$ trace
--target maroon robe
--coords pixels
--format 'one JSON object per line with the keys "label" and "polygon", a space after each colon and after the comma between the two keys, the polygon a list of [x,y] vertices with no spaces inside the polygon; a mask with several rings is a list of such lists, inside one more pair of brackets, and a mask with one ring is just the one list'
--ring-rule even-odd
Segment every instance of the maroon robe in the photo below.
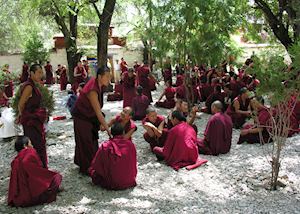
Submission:
{"label": "maroon robe", "polygon": [[59,78],[60,84],[60,89],[61,91],[66,90],[67,85],[68,83],[67,72],[66,68],[62,68],[59,70],[60,80]]}
{"label": "maroon robe", "polygon": [[241,96],[239,96],[235,98],[231,105],[228,106],[226,113],[231,117],[233,124],[234,127],[236,128],[240,128],[245,122],[247,118],[248,117],[242,114],[238,113],[237,112],[236,114],[235,109],[233,105],[236,100],[239,102],[240,106],[240,110],[244,111],[248,111],[248,108],[250,104],[250,99],[246,99],[245,104],[243,102]]}
{"label": "maroon robe", "polygon": [[[137,126],[135,125],[134,121],[130,119],[127,123],[123,126],[125,134],[129,132],[130,130],[134,129],[135,131],[137,130]],[[120,115],[119,115],[115,117],[116,122],[123,124],[122,123],[122,119]],[[130,139],[131,141],[131,138]]]}
{"label": "maroon robe", "polygon": [[[262,126],[263,130],[262,132],[263,142],[264,143],[271,142],[272,140],[269,135],[267,127],[263,127],[264,126],[268,126],[270,125],[269,121],[271,117],[271,116],[267,108],[263,108],[258,110],[258,126]],[[237,144],[240,144],[244,142],[251,143],[261,143],[260,138],[260,134],[258,133],[249,133],[247,134],[242,136],[241,134],[240,136]],[[242,128],[244,129],[250,129],[254,127],[250,125],[247,127]]]}
{"label": "maroon robe", "polygon": [[95,112],[87,96],[90,91],[94,91],[98,94],[98,98],[101,108],[103,107],[103,94],[102,90],[99,86],[97,81],[93,76],[85,86],[77,99],[73,112],[74,123],[75,141],[76,145],[75,148],[75,152],[74,163],[80,167],[80,172],[86,174],[88,173],[88,169],[92,160],[98,149],[98,140],[99,136],[98,133],[100,125]]}
{"label": "maroon robe", "polygon": [[177,75],[176,80],[176,87],[178,87],[183,84],[184,80],[184,75]]}
{"label": "maroon robe", "polygon": [[49,84],[53,84],[53,78],[52,65],[48,64],[49,65],[44,66],[46,73],[46,82],[44,83]]}
{"label": "maroon robe", "polygon": [[168,131],[168,135],[164,147],[161,148],[156,146],[153,150],[154,153],[163,157],[167,164],[176,170],[179,170],[180,168],[199,163],[198,166],[199,166],[207,162],[207,160],[200,160],[198,153],[198,148],[196,144],[196,133],[194,129],[190,125],[185,122],[181,122],[181,123],[177,125]]}
{"label": "maroon robe", "polygon": [[29,66],[26,64],[25,63],[22,67],[22,73],[20,78],[20,82],[22,83],[27,81],[29,76]]}
{"label": "maroon robe", "polygon": [[[143,136],[146,142],[148,142],[150,144],[151,150],[152,152],[154,147],[163,147],[167,137],[168,131],[167,129],[163,129],[162,134],[159,138],[155,137],[150,137],[148,133],[146,131]],[[155,127],[159,128],[158,127],[165,118],[163,116],[159,115],[157,115],[157,119],[156,119],[155,123],[150,122],[150,121],[147,116],[143,119],[142,124],[146,124],[144,123],[149,122],[152,123]]]}
{"label": "maroon robe", "polygon": [[132,107],[132,101],[135,96],[136,96],[135,85],[135,74],[133,77],[129,77],[128,72],[124,72],[123,75],[123,108],[128,107],[126,106]]}
{"label": "maroon robe", "polygon": [[24,135],[28,137],[31,141],[33,146],[37,152],[42,162],[44,167],[47,168],[47,163],[46,142],[44,124],[47,119],[47,115],[46,110],[40,107],[41,103],[41,94],[39,90],[35,85],[36,85],[30,77],[27,82],[23,84],[21,94],[25,87],[29,84],[32,88],[32,95],[25,104],[25,107],[21,115],[20,121],[23,127]]}
{"label": "maroon robe", "polygon": [[205,102],[209,96],[213,93],[214,89],[214,87],[208,83],[202,83],[201,85],[200,83],[199,90],[199,96],[198,96],[200,101],[203,102]]}
{"label": "maroon robe", "polygon": [[150,72],[149,67],[146,65],[144,65],[138,68],[138,82],[143,88],[143,94],[147,96],[149,98],[150,102],[152,102],[151,87],[149,80],[149,76]]}
{"label": "maroon robe", "polygon": [[107,96],[107,101],[119,101],[123,100],[123,84],[121,83],[116,83],[115,86],[114,91],[113,93],[109,93]]}
{"label": "maroon robe", "polygon": [[0,89],[0,107],[8,106],[7,107],[9,106],[9,101],[8,103],[9,100],[4,97],[4,91],[3,93]]}
{"label": "maroon robe", "polygon": [[163,73],[164,83],[165,81],[165,83],[169,81],[171,86],[172,84],[172,70],[170,69],[165,69]]}
{"label": "maroon robe", "polygon": [[164,108],[170,109],[175,107],[175,97],[176,89],[172,87],[169,87],[165,89],[165,95],[166,99],[162,102],[156,102],[156,106]]}
{"label": "maroon robe", "polygon": [[89,173],[92,179],[92,181],[95,185],[99,185],[104,188],[114,190],[121,190],[136,186],[137,165],[136,150],[135,146],[131,140],[126,140],[121,136],[116,136],[114,138],[104,142],[101,144],[93,160],[89,169]]}
{"label": "maroon robe", "polygon": [[128,71],[127,62],[125,61],[121,61],[120,66],[121,72],[122,74],[127,71]]}
{"label": "maroon robe", "polygon": [[232,92],[232,97],[233,99],[237,97],[240,93],[240,89],[242,88],[240,84],[239,85],[237,81],[233,79],[233,80],[230,81],[230,88]]}
{"label": "maroon robe", "polygon": [[25,148],[21,150],[11,163],[11,171],[8,194],[8,205],[18,207],[24,207],[36,205],[45,203],[49,203],[56,200],[56,196],[60,185],[62,180],[62,176],[58,173],[49,170],[44,168],[40,159],[36,151],[32,148]]}
{"label": "maroon robe", "polygon": [[80,75],[79,74],[81,75],[79,76],[74,77],[74,81],[72,86],[72,90],[76,93],[77,88],[78,88],[80,83],[84,82],[86,77],[85,74],[84,70],[85,72],[85,70],[83,66],[81,67],[78,66],[74,68],[74,69],[76,73],[76,74]]}
{"label": "maroon robe", "polygon": [[183,84],[179,86],[176,88],[176,98],[179,99],[186,99],[186,92],[185,85]]}
{"label": "maroon robe", "polygon": [[211,107],[212,103],[218,100],[219,101],[223,104],[224,107],[225,101],[225,95],[226,97],[225,93],[224,93],[215,92],[211,94],[207,99],[205,103],[206,108],[205,109],[201,109],[201,111],[206,113],[211,114]]}
{"label": "maroon robe", "polygon": [[199,153],[210,155],[214,155],[225,154],[229,152],[231,147],[232,134],[232,130],[233,126],[231,119],[226,113],[217,113],[212,116],[211,117],[208,122],[204,133],[204,139],[198,140],[197,142],[199,150]]}
{"label": "maroon robe", "polygon": [[146,111],[150,104],[149,98],[147,96],[143,95],[139,96],[138,94],[137,96],[133,98],[132,105],[132,110],[133,108],[134,115],[133,119],[136,120],[142,120],[146,115]]}

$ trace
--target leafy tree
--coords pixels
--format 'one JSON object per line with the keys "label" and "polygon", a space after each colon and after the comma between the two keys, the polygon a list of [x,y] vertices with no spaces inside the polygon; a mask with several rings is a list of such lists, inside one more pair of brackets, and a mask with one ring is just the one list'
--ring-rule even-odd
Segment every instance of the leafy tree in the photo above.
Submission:
{"label": "leafy tree", "polygon": [[23,54],[23,60],[30,64],[33,63],[37,63],[41,64],[45,63],[48,59],[49,57],[49,53],[47,49],[45,48],[43,43],[37,32],[32,32],[30,35],[32,36],[26,41]]}

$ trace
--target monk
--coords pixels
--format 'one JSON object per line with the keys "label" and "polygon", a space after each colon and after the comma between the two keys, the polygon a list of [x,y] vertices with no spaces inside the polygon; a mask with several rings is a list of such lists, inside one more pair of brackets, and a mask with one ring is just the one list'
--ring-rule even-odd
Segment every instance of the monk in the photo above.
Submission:
{"label": "monk", "polygon": [[20,78],[20,82],[22,83],[27,81],[29,74],[29,67],[27,63],[25,62],[24,61],[22,68],[22,73]]}
{"label": "monk", "polygon": [[203,75],[203,76],[200,77],[200,83],[201,81],[199,88],[198,86],[199,96],[198,94],[199,99],[201,102],[205,102],[208,97],[213,93],[213,88],[210,83],[207,82],[207,77]]}
{"label": "monk", "polygon": [[110,82],[110,70],[107,66],[102,67],[98,68],[96,78],[91,78],[84,87],[79,96],[75,104],[73,111],[74,126],[75,138],[75,152],[74,163],[80,167],[79,171],[84,174],[88,174],[88,169],[93,158],[97,151],[98,147],[98,140],[99,136],[98,133],[101,124],[101,130],[106,130],[110,137],[110,131],[103,114],[101,110],[103,106],[103,86],[108,86]]}
{"label": "monk", "polygon": [[59,189],[62,180],[62,176],[58,173],[44,168],[39,156],[33,147],[29,138],[25,136],[20,136],[16,138],[15,146],[15,150],[19,153],[14,159],[11,164],[11,171],[8,194],[8,205],[18,207],[25,207],[37,205],[39,204],[50,203],[56,200],[56,196],[60,189]]}
{"label": "monk", "polygon": [[259,98],[255,99],[253,103],[257,112],[257,118],[255,122],[255,124],[244,127],[241,131],[239,139],[237,144],[241,144],[245,142],[252,144],[257,143],[265,144],[266,143],[272,142],[272,140],[270,137],[268,130],[269,130],[268,126],[270,126],[271,112],[268,108],[264,106],[264,101],[262,97],[257,97]]}
{"label": "monk", "polygon": [[121,72],[122,74],[127,71],[128,71],[128,65],[126,61],[125,61],[123,57],[121,59],[120,66]]}
{"label": "monk", "polygon": [[40,91],[36,86],[41,80],[43,76],[43,71],[41,65],[37,64],[33,64],[30,68],[30,77],[28,81],[23,84],[21,90],[21,96],[18,105],[19,114],[17,118],[23,127],[24,133],[25,136],[29,137],[43,164],[43,167],[47,168],[47,164],[46,143],[44,123],[46,122],[48,116],[45,109],[41,107],[41,102],[42,96]]}
{"label": "monk", "polygon": [[211,111],[213,114],[209,120],[206,127],[204,134],[204,138],[197,141],[198,146],[200,154],[213,155],[225,154],[229,152],[231,147],[232,133],[233,125],[230,117],[225,113],[223,113],[223,103],[217,100],[212,103],[211,107]]}
{"label": "monk", "polygon": [[132,107],[134,115],[133,118],[135,120],[142,120],[145,118],[146,114],[146,110],[150,104],[150,101],[148,97],[142,94],[143,90],[142,86],[138,86],[137,89],[137,96],[134,97],[132,101]]}
{"label": "monk", "polygon": [[245,122],[248,117],[250,117],[251,113],[250,106],[250,100],[248,96],[248,92],[247,88],[242,88],[240,91],[240,95],[234,99],[233,103],[227,107],[227,114],[231,117],[233,124],[234,127],[237,128],[241,128]]}
{"label": "monk", "polygon": [[131,68],[127,71],[126,71],[122,74],[123,86],[123,108],[128,107],[126,106],[132,107],[132,101],[135,96],[136,96],[135,83],[136,74],[135,74],[133,69]]}
{"label": "monk", "polygon": [[123,127],[120,123],[116,123],[112,125],[111,131],[113,138],[109,140],[102,143],[99,148],[93,160],[89,169],[89,173],[91,177],[94,184],[110,190],[121,190],[129,188],[136,186],[137,164],[136,150],[135,146],[132,141],[124,138],[123,135],[124,131]]}
{"label": "monk", "polygon": [[154,147],[163,147],[167,136],[167,129],[164,129],[164,125],[165,125],[163,116],[157,114],[156,110],[152,107],[147,108],[147,116],[143,119],[142,123],[144,128],[146,131],[143,136],[144,136],[145,141],[149,143],[152,151]]}
{"label": "monk", "polygon": [[166,67],[163,73],[164,82],[166,83],[169,82],[172,86],[172,71],[170,67],[167,68]]}
{"label": "monk", "polygon": [[[5,88],[4,91],[7,97],[9,98],[13,96],[13,87],[14,89],[13,81],[11,80],[7,81],[5,81],[4,84],[5,84]],[[11,71],[10,73],[9,69],[9,65],[7,63],[5,66],[4,64],[3,70],[6,75],[10,78]]]}
{"label": "monk", "polygon": [[72,89],[75,93],[78,86],[81,82],[85,82],[84,81],[87,76],[86,70],[85,70],[84,66],[83,66],[81,61],[80,60],[77,64],[77,65],[74,69],[74,74],[73,72],[74,78],[74,82],[72,86]]}
{"label": "monk", "polygon": [[91,75],[91,71],[89,67],[89,64],[87,60],[83,60],[83,66],[86,72],[86,78],[88,79]]}
{"label": "monk", "polygon": [[142,66],[138,68],[138,82],[143,88],[143,94],[147,96],[151,103],[153,101],[152,98],[151,92],[151,88],[149,82],[150,69],[149,68],[148,63],[149,62],[145,61],[143,66]]}
{"label": "monk", "polygon": [[59,77],[60,85],[60,89],[61,91],[66,90],[66,88],[68,83],[67,72],[66,67],[59,64],[58,67],[58,71],[60,78]]}
{"label": "monk", "polygon": [[49,84],[53,84],[53,70],[52,66],[48,60],[47,63],[44,67],[46,74],[46,82],[44,83]]}
{"label": "monk", "polygon": [[118,123],[120,123],[122,126],[124,130],[124,139],[129,139],[131,140],[132,135],[137,129],[137,127],[132,119],[133,112],[131,107],[125,107],[119,115],[118,115],[109,122],[108,125],[110,128],[113,124]]}
{"label": "monk", "polygon": [[212,113],[211,110],[211,106],[213,102],[219,100],[224,106],[225,99],[225,95],[226,94],[222,93],[222,89],[221,85],[216,85],[214,88],[214,92],[208,97],[205,103],[205,105],[206,107],[200,110],[203,112],[210,114]]}
{"label": "monk", "polygon": [[197,138],[195,130],[188,124],[186,123],[186,119],[181,112],[177,111],[173,111],[171,120],[173,125],[172,129],[168,131],[168,135],[163,147],[154,147],[153,151],[155,154],[164,158],[165,162],[175,170],[178,170],[183,167],[194,168],[198,167],[207,162],[207,160],[202,160],[199,158],[197,145],[196,144],[196,138]]}
{"label": "monk", "polygon": [[121,80],[120,82],[116,83],[115,84],[114,88],[114,92],[109,93],[107,96],[107,101],[119,101],[123,100],[123,84]]}
{"label": "monk", "polygon": [[3,91],[0,87],[0,107],[8,106],[7,107],[9,106],[9,99],[6,95],[4,91],[4,89]]}
{"label": "monk", "polygon": [[175,82],[176,87],[178,87],[184,83],[184,75],[182,70],[176,77],[176,84]]}
{"label": "monk", "polygon": [[[159,98],[155,105],[158,107],[160,107],[170,109],[175,107],[175,97],[176,89],[172,87],[171,82],[169,79],[167,82],[166,80],[166,87],[164,91]],[[166,99],[162,102],[160,101],[165,95]]]}

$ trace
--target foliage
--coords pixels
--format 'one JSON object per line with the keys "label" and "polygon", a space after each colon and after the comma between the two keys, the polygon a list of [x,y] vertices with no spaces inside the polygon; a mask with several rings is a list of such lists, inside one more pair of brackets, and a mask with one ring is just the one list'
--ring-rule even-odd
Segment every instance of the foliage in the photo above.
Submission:
{"label": "foliage", "polygon": [[49,52],[45,49],[43,42],[42,43],[41,39],[36,32],[32,32],[31,35],[31,37],[27,40],[25,44],[23,56],[23,60],[30,64],[33,63],[37,63],[42,64],[46,62],[49,56]]}
{"label": "foliage", "polygon": [[[36,83],[36,87],[40,90],[41,94],[41,106],[39,107],[47,109],[47,110],[48,115],[52,115],[51,114],[54,110],[54,106],[55,102],[54,101],[53,92],[51,91],[46,87],[38,83]],[[20,85],[16,90],[16,92],[12,100],[12,105],[11,105],[16,116],[19,114],[18,110],[18,106],[21,96],[22,85]]]}

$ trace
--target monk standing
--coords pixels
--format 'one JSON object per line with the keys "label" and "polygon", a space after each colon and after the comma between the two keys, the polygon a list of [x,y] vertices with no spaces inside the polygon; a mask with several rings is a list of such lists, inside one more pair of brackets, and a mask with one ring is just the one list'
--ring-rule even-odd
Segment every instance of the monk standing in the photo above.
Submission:
{"label": "monk standing", "polygon": [[8,194],[8,205],[18,207],[23,207],[32,206],[45,203],[50,203],[56,200],[56,196],[59,190],[60,185],[62,180],[62,176],[58,173],[49,170],[44,168],[39,156],[36,152],[32,147],[31,142],[29,138],[24,136],[17,137],[15,144],[15,148],[18,154],[14,159],[11,164],[11,171],[9,187]]}
{"label": "monk standing", "polygon": [[126,106],[132,107],[132,101],[135,96],[136,96],[135,85],[135,80],[136,76],[133,69],[131,68],[127,71],[126,71],[122,74],[123,86],[123,108],[128,107]]}
{"label": "monk standing", "polygon": [[41,107],[41,102],[42,96],[40,91],[37,87],[41,80],[43,75],[43,71],[41,65],[37,64],[33,64],[30,68],[30,77],[27,82],[22,85],[21,91],[21,95],[20,100],[18,104],[19,115],[18,116],[20,122],[23,126],[24,134],[25,136],[29,137],[42,162],[44,167],[47,168],[46,142],[44,124],[47,118],[47,114],[46,109]]}
{"label": "monk standing", "polygon": [[178,111],[172,111],[172,122],[174,127],[168,131],[168,135],[165,144],[162,148],[160,147],[154,147],[153,152],[157,155],[162,157],[170,167],[171,166],[173,169],[178,170],[183,167],[191,168],[195,168],[207,162],[207,160],[203,160],[199,159],[198,150],[196,143],[196,133],[194,129],[188,124],[184,121],[186,120],[182,113]]}
{"label": "monk standing", "polygon": [[52,66],[48,60],[47,63],[44,67],[46,74],[46,82],[44,83],[49,84],[53,84],[53,70]]}
{"label": "monk standing", "polygon": [[143,94],[147,96],[149,99],[151,103],[152,101],[151,88],[149,82],[150,69],[147,61],[145,61],[143,66],[142,66],[138,68],[138,82],[143,88]]}
{"label": "monk standing", "polygon": [[136,150],[135,146],[132,141],[124,138],[123,135],[124,131],[123,127],[120,123],[116,123],[112,125],[111,131],[113,138],[109,140],[102,143],[97,152],[93,160],[89,169],[89,173],[92,179],[92,181],[95,185],[99,185],[104,188],[112,190],[121,190],[129,188],[136,186],[137,165]]}
{"label": "monk standing", "polygon": [[73,112],[74,123],[75,141],[76,144],[74,161],[76,165],[80,166],[80,172],[84,174],[88,174],[88,169],[93,158],[98,149],[98,133],[101,124],[102,130],[106,130],[109,135],[110,135],[109,127],[108,127],[101,109],[103,106],[103,95],[102,86],[108,86],[110,81],[110,70],[107,66],[98,68],[96,78],[91,78],[85,86],[81,92],[76,102]]}
{"label": "monk standing", "polygon": [[[9,98],[13,96],[13,87],[14,89],[13,81],[11,80],[7,81],[5,81],[4,84],[5,84],[5,88],[4,91],[7,97]],[[5,66],[4,64],[3,70],[10,79],[10,77],[11,72],[9,70],[9,66],[7,63]]]}
{"label": "monk standing", "polygon": [[77,64],[77,65],[74,69],[74,82],[72,88],[73,91],[76,92],[76,90],[78,87],[80,83],[84,82],[86,77],[87,77],[87,74],[85,69],[84,66],[83,66],[81,61],[80,60]]}
{"label": "monk standing", "polygon": [[20,81],[21,83],[26,82],[29,76],[29,67],[27,63],[25,61],[22,67],[22,73],[20,79]]}
{"label": "monk standing", "polygon": [[204,139],[196,141],[199,149],[199,153],[209,155],[214,155],[225,154],[229,152],[231,147],[232,133],[232,129],[233,127],[231,119],[226,113],[223,113],[223,104],[219,101],[214,101],[211,106],[211,111],[213,115],[209,120],[206,127],[204,135]]}
{"label": "monk standing", "polygon": [[68,84],[67,71],[65,66],[59,65],[58,66],[58,70],[60,77],[59,79],[60,83],[60,89],[61,91],[66,90],[67,84]]}

